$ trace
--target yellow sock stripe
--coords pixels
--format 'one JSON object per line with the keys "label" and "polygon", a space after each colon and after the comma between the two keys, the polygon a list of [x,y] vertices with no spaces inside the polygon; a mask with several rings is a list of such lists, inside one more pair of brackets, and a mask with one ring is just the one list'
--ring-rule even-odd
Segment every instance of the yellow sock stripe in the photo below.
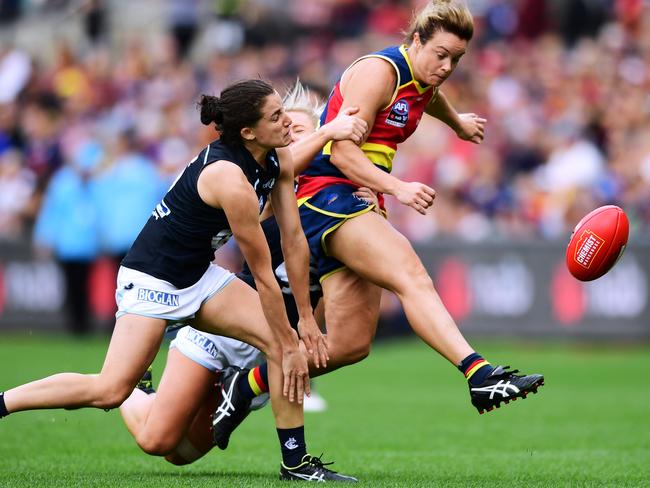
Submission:
{"label": "yellow sock stripe", "polygon": [[490,364],[487,360],[482,360],[481,362],[477,364],[468,371],[465,376],[468,381],[474,373],[484,366]]}
{"label": "yellow sock stripe", "polygon": [[262,390],[255,379],[254,373],[254,369],[249,371],[248,375],[248,379],[249,385],[252,390],[255,394],[257,396],[258,396],[263,392]]}

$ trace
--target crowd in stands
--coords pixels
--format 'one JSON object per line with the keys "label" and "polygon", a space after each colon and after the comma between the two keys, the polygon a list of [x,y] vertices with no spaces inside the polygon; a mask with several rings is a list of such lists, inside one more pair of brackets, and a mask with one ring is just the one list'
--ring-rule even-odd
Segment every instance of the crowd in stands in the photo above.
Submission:
{"label": "crowd in stands", "polygon": [[[92,0],[75,9],[65,22],[82,24],[83,37],[73,41],[63,35],[49,49],[56,54],[44,58],[5,39],[0,46],[0,240],[32,239],[61,259],[93,259],[99,255],[122,255],[174,177],[216,135],[214,128],[201,126],[196,105],[200,93],[217,93],[233,80],[260,76],[273,82],[281,93],[298,77],[323,98],[348,64],[357,57],[402,40],[401,32],[421,0],[334,0],[307,2],[297,0],[163,1],[153,2],[166,16],[166,28],[153,34],[134,31],[118,39],[110,34],[118,18],[110,12],[114,2]],[[459,111],[477,113],[489,119],[486,140],[480,147],[461,141],[440,122],[424,120],[415,135],[399,150],[394,166],[397,176],[430,184],[439,194],[434,208],[426,218],[388,199],[391,221],[417,244],[448,237],[472,241],[491,239],[564,239],[582,215],[600,205],[614,203],[627,210],[635,232],[647,232],[650,223],[650,9],[644,0],[476,0],[468,2],[476,17],[476,35],[456,72],[442,88]],[[22,23],[20,2],[1,2],[0,25]],[[73,3],[59,0],[57,9]],[[31,2],[45,8],[50,1]]]}

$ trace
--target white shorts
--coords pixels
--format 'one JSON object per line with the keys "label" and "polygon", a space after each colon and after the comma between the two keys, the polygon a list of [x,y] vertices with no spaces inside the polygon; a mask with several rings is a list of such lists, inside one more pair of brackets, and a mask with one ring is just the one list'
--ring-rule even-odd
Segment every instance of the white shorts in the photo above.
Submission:
{"label": "white shorts", "polygon": [[[250,369],[264,362],[265,358],[261,351],[248,344],[238,340],[222,336],[211,334],[197,330],[188,325],[178,330],[176,337],[170,344],[170,349],[175,348],[188,358],[211,371],[221,371],[229,366],[235,366]],[[257,397],[253,400],[252,409],[259,409],[269,401],[269,395],[266,393]]]}
{"label": "white shorts", "polygon": [[116,301],[118,308],[116,315],[117,319],[125,314],[133,314],[163,319],[167,320],[171,323],[192,319],[203,303],[223,288],[235,277],[233,273],[215,264],[211,264],[198,282],[191,286],[183,289],[178,289],[169,282],[155,278],[145,273],[121,266],[119,270],[117,278]]}

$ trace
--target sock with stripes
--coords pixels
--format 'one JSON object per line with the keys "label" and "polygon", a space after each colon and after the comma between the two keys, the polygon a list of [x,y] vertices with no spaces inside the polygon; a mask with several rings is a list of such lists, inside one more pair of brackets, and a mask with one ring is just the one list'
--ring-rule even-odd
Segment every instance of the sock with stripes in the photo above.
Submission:
{"label": "sock with stripes", "polygon": [[268,384],[268,366],[266,362],[252,369],[251,369],[247,375],[242,375],[238,380],[238,385],[239,393],[245,398],[251,400],[255,397],[269,391]]}
{"label": "sock with stripes", "polygon": [[483,382],[485,379],[494,369],[482,356],[475,352],[474,352],[462,360],[458,368],[465,376],[470,385],[475,386]]}

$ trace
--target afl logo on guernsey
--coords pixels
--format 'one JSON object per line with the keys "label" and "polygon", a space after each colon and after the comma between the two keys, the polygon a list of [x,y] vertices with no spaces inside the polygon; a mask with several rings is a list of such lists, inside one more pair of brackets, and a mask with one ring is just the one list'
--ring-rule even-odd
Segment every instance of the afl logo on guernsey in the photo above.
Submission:
{"label": "afl logo on guernsey", "polygon": [[406,99],[398,99],[393,105],[390,112],[385,121],[388,125],[401,128],[405,127],[408,121],[409,109],[409,105]]}

